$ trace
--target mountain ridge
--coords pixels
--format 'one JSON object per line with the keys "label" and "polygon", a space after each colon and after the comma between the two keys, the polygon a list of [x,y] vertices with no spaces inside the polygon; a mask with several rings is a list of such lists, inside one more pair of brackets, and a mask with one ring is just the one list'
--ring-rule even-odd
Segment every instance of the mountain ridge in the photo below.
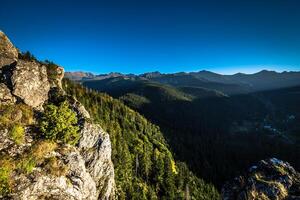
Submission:
{"label": "mountain ridge", "polygon": [[158,82],[178,87],[192,86],[193,87],[202,87],[210,89],[215,89],[230,95],[233,94],[239,94],[260,91],[264,90],[275,89],[293,86],[300,85],[300,71],[287,71],[279,72],[266,70],[262,70],[258,72],[251,74],[238,73],[231,75],[224,75],[204,70],[196,72],[189,72],[169,73],[151,72],[138,75],[131,74],[127,74],[115,73],[95,75],[92,78],[88,77],[76,77],[76,73],[68,72],[66,73],[66,77],[72,80],[80,81],[84,82],[85,81],[102,80],[110,78],[115,78],[119,77],[137,79],[145,79],[151,81]]}

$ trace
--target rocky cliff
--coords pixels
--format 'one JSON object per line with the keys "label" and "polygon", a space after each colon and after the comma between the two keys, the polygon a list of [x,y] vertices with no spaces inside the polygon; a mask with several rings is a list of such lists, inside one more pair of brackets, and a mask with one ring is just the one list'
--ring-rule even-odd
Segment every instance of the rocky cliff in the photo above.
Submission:
{"label": "rocky cliff", "polygon": [[[63,69],[52,64],[40,62],[35,59],[25,59],[12,44],[4,33],[0,31],[0,199],[18,199],[22,200],[29,199],[71,199],[78,200],[114,199],[115,195],[114,170],[111,158],[111,146],[109,135],[98,125],[93,123],[84,107],[72,97],[66,95],[61,87],[61,80],[63,76]],[[59,140],[50,140],[43,136],[38,125],[41,117],[44,115],[45,105],[60,101],[58,99],[67,100],[69,109],[76,114],[76,123],[73,128],[80,135],[74,146]]]}
{"label": "rocky cliff", "polygon": [[246,173],[225,184],[222,190],[222,199],[227,200],[300,200],[300,175],[289,163],[273,158],[271,159],[263,160],[259,162],[255,165],[250,168]]}

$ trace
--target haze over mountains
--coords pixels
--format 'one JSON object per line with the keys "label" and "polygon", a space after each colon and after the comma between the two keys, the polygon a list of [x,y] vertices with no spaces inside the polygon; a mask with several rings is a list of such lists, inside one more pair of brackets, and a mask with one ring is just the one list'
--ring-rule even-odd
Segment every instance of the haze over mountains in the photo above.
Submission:
{"label": "haze over mountains", "polygon": [[173,86],[178,87],[200,87],[210,89],[218,90],[227,94],[236,94],[267,90],[295,86],[300,84],[300,72],[283,72],[279,73],[274,71],[263,70],[259,72],[253,74],[249,74],[239,73],[231,75],[223,75],[204,70],[197,72],[191,72],[187,73],[183,72],[170,74],[163,74],[159,72],[154,72],[146,73],[139,75],[129,74],[113,73],[96,75],[91,73],[83,72],[66,72],[65,76],[71,80],[84,81],[82,82],[118,78],[115,80],[122,80],[149,81],[156,82]]}

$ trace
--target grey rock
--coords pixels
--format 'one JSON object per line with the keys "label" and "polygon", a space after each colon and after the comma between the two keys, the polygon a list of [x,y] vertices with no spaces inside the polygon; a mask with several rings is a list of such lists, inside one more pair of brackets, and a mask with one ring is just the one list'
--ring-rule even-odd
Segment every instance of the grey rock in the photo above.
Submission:
{"label": "grey rock", "polygon": [[50,85],[48,81],[47,74],[47,70],[45,66],[40,64],[36,62],[32,62],[18,61],[18,62],[11,78],[11,81],[13,85],[13,94],[19,97],[28,105],[34,107],[38,107],[42,105],[48,98],[48,93],[50,89]]}
{"label": "grey rock", "polygon": [[90,115],[83,105],[79,102],[78,103],[77,99],[73,98],[73,100],[72,104],[71,104],[73,108],[77,113],[80,118],[85,119],[90,119]]}
{"label": "grey rock", "polygon": [[1,151],[8,148],[9,146],[13,145],[13,141],[12,140],[11,141],[9,137],[9,133],[8,129],[3,129],[1,130],[0,131],[0,151]]}
{"label": "grey rock", "polygon": [[12,104],[16,102],[16,98],[12,95],[10,90],[9,89],[4,83],[0,83],[0,104]]}
{"label": "grey rock", "polygon": [[78,147],[67,146],[64,148],[68,150],[54,152],[50,155],[55,155],[57,159],[66,165],[69,170],[66,175],[60,176],[54,176],[46,173],[43,168],[37,168],[30,177],[22,175],[14,179],[18,180],[17,187],[11,197],[12,199],[17,200],[26,199],[30,200],[45,199],[70,200],[103,200],[114,199],[115,194],[114,190],[115,186],[113,165],[111,161],[111,146],[108,134],[103,131],[98,125],[86,122],[81,132],[82,135]]}
{"label": "grey rock", "polygon": [[114,169],[113,164],[111,160],[111,143],[108,135],[100,126],[85,121],[83,127],[81,131],[81,137],[79,141],[78,146],[80,149],[86,164],[87,169],[96,183],[98,189],[98,193],[99,199],[112,199],[114,196],[114,190],[115,186],[114,177]]}
{"label": "grey rock", "polygon": [[289,163],[279,160],[275,158],[270,158],[272,159],[263,160],[259,162],[254,166],[249,169],[244,175],[237,177],[232,181],[226,183],[222,189],[222,200],[253,200],[257,199],[266,200],[285,200],[300,199],[300,175]]}
{"label": "grey rock", "polygon": [[62,67],[58,67],[56,68],[51,70],[49,77],[50,87],[52,88],[56,87],[60,89],[62,89],[62,80],[64,76],[64,69]]}
{"label": "grey rock", "polygon": [[7,37],[1,30],[0,33],[0,68],[3,66],[8,65],[14,62],[15,62],[18,57],[18,51],[13,45]]}
{"label": "grey rock", "polygon": [[31,136],[31,135],[26,134],[28,133],[28,129],[29,128],[25,127],[25,135],[26,135],[24,144],[19,145],[15,144],[15,142],[11,139],[10,134],[10,132],[8,128],[4,128],[0,129],[0,152],[6,152],[6,155],[9,155],[10,157],[14,157],[18,155],[21,155],[27,148],[27,147],[31,146],[33,139]]}
{"label": "grey rock", "polygon": [[59,66],[56,70],[56,74],[57,86],[58,87],[62,89],[62,80],[64,76],[64,68],[60,67]]}
{"label": "grey rock", "polygon": [[22,177],[23,180],[19,183],[16,189],[15,188],[16,192],[12,195],[12,199],[19,200],[27,199],[28,200],[46,199],[69,200],[97,200],[96,191],[96,184],[90,175],[87,171],[85,166],[85,162],[79,152],[75,148],[69,147],[69,151],[71,151],[64,155],[56,154],[58,159],[65,163],[69,170],[65,176],[58,176],[50,175],[44,172],[42,168],[35,169],[35,173],[30,177]]}

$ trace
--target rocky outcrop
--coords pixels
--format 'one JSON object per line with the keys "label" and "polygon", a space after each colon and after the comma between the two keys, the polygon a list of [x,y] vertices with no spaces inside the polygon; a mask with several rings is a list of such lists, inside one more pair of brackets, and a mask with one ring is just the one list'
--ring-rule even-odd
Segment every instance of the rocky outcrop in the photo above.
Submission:
{"label": "rocky outcrop", "polygon": [[57,83],[53,86],[52,84],[52,87],[56,86],[54,87],[57,87],[61,89],[62,89],[62,80],[64,76],[64,69],[62,67],[58,67],[55,69],[56,73],[56,78],[54,82]]}
{"label": "rocky outcrop", "polygon": [[7,37],[1,30],[0,33],[0,69],[4,66],[9,65],[17,60],[18,56],[18,51],[13,45]]}
{"label": "rocky outcrop", "polygon": [[40,199],[45,199],[68,200],[83,200],[87,199],[92,200],[98,200],[96,184],[87,170],[85,165],[85,161],[80,154],[75,148],[67,147],[66,153],[60,153],[55,152],[56,158],[65,163],[65,167],[67,167],[68,171],[64,176],[60,176],[50,175],[45,173],[42,168],[37,169],[32,177],[29,177],[22,175],[20,177],[16,177],[16,179],[22,180],[18,185],[13,196],[15,200],[33,199],[31,200]]}
{"label": "rocky outcrop", "polygon": [[300,200],[300,174],[288,163],[274,158],[266,160],[262,160],[255,165],[250,168],[244,175],[237,177],[232,181],[225,184],[222,190],[222,199],[225,200]]}
{"label": "rocky outcrop", "polygon": [[48,93],[50,89],[46,66],[42,65],[42,64],[35,61],[25,61],[18,58],[18,51],[13,45],[3,32],[0,31],[0,85],[1,83],[0,91],[1,103],[7,102],[8,103],[15,102],[16,99],[21,99],[25,103],[30,106],[35,107],[39,107],[46,101],[48,97]]}
{"label": "rocky outcrop", "polygon": [[[111,146],[108,134],[103,131],[100,127],[91,123],[86,123],[81,132],[82,135],[78,147],[67,145],[60,146],[53,151],[45,155],[45,159],[54,157],[60,169],[54,169],[56,174],[50,173],[48,168],[44,164],[35,168],[31,174],[15,174],[13,178],[16,186],[13,189],[13,193],[2,199],[25,200],[38,200],[42,199],[65,200],[105,200],[114,199],[115,195],[114,170],[111,160]],[[0,151],[4,152],[11,157],[19,157],[28,151],[33,143],[31,132],[26,133],[30,136],[25,140],[30,140],[23,145],[15,145],[9,136],[8,129],[0,130]]]}
{"label": "rocky outcrop", "polygon": [[[18,59],[18,51],[4,34],[0,30],[0,106],[9,104],[13,106],[15,104],[24,103],[37,113],[34,117],[38,117],[43,111],[42,107],[45,102],[54,100],[50,98],[67,98],[72,108],[77,113],[78,121],[78,125],[80,128],[80,140],[76,146],[72,146],[64,144],[57,144],[58,147],[44,156],[44,160],[51,159],[55,160],[54,167],[61,168],[65,170],[58,170],[58,174],[49,173],[49,170],[45,164],[40,164],[36,166],[30,174],[14,172],[13,177],[14,186],[10,194],[2,198],[0,193],[0,199],[33,200],[43,199],[76,200],[82,200],[115,199],[114,167],[111,158],[111,145],[109,136],[100,126],[93,123],[88,112],[77,100],[72,97],[66,97],[61,85],[64,72],[63,68],[47,63],[41,63],[35,60],[30,61],[26,60]],[[0,156],[4,155],[9,156],[12,160],[18,159],[24,155],[35,145],[36,141],[37,130],[30,125],[25,128],[25,143],[17,145],[10,136],[9,128],[0,126]],[[19,114],[22,118],[22,110],[14,114],[17,121]],[[56,94],[60,96],[55,97]]]}
{"label": "rocky outcrop", "polygon": [[12,75],[11,80],[13,88],[13,94],[23,100],[25,104],[34,107],[38,107],[42,105],[48,98],[48,93],[50,89],[50,85],[47,76],[47,70],[45,66],[38,63],[34,61],[30,62],[24,61],[19,60],[16,65]]}
{"label": "rocky outcrop", "polygon": [[96,184],[97,188],[102,188],[99,190],[97,195],[102,199],[107,199],[111,197],[114,192],[115,183],[114,182],[114,174],[113,165],[111,159],[111,145],[109,135],[99,126],[85,121],[83,127],[81,131],[81,138],[78,144],[78,146],[85,160],[87,169],[91,175]]}

